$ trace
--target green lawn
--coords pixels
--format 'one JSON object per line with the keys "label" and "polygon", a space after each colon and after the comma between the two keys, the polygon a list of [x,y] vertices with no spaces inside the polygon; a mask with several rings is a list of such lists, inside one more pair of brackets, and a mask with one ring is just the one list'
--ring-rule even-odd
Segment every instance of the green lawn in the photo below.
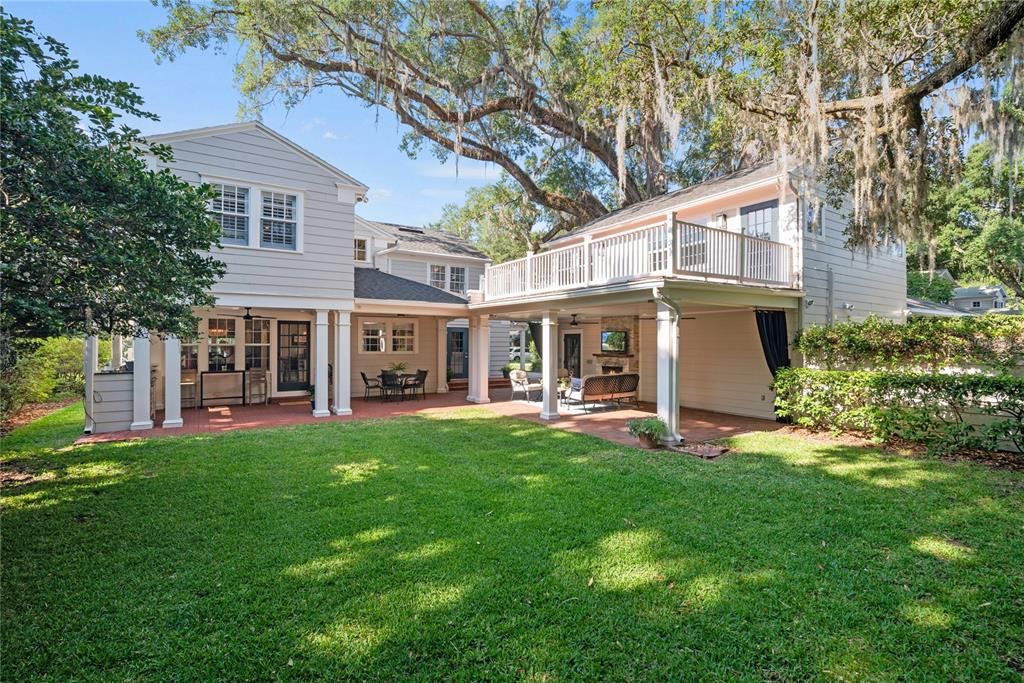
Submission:
{"label": "green lawn", "polygon": [[38,468],[39,481],[5,489],[2,508],[1,678],[6,681],[130,680],[501,679],[511,680],[806,679],[1019,680],[1024,669],[1024,477],[971,465],[907,459],[783,435],[754,435],[733,439],[734,453],[717,462],[619,447],[604,441],[467,409],[443,417],[413,417],[67,448],[79,429],[81,408],[75,405],[5,438],[4,457]]}

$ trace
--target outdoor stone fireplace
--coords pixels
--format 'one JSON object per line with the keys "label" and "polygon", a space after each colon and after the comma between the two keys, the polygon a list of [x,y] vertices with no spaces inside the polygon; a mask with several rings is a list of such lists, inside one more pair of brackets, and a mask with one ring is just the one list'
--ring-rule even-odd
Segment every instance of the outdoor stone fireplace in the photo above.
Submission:
{"label": "outdoor stone fireplace", "polygon": [[612,330],[617,331],[622,330],[627,332],[626,348],[625,352],[608,353],[599,351],[593,354],[596,366],[601,367],[601,374],[613,374],[636,371],[637,365],[635,360],[638,330],[638,318],[634,316],[609,316],[601,318],[601,330]]}

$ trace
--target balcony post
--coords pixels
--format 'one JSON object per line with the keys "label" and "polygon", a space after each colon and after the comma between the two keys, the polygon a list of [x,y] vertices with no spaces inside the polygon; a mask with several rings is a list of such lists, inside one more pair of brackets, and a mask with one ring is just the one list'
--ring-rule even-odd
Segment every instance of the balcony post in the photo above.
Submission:
{"label": "balcony post", "polygon": [[312,413],[313,417],[326,417],[330,415],[328,396],[329,392],[328,380],[328,366],[329,362],[328,343],[329,326],[328,321],[328,311],[324,309],[317,309],[315,316],[315,348],[313,369],[314,375],[313,409]]}
{"label": "balcony post", "polygon": [[657,415],[666,425],[668,429],[666,436],[662,438],[663,443],[672,444],[682,441],[679,431],[679,367],[678,363],[679,349],[679,313],[674,303],[662,300],[657,303],[656,323],[657,332]]}
{"label": "balcony post", "polygon": [[679,239],[679,225],[675,218],[674,212],[669,212],[666,217],[668,227],[670,236],[670,257],[669,264],[670,272],[674,274],[678,270],[679,262],[679,252],[680,248]]}
{"label": "balcony post", "polygon": [[737,276],[740,283],[744,282],[744,278],[746,259],[746,242],[747,238],[745,234],[741,232],[739,242],[738,257],[739,261],[738,274]]}
{"label": "balcony post", "polygon": [[527,292],[533,291],[533,259],[534,253],[532,249],[527,251],[525,263],[526,279],[525,287]]}
{"label": "balcony post", "polygon": [[168,334],[164,341],[164,418],[162,428],[179,428],[183,426],[183,421],[181,413],[181,351],[179,338],[173,334]]}
{"label": "balcony post", "polygon": [[584,235],[583,250],[583,267],[584,269],[583,286],[589,286],[591,279],[591,246],[592,236],[589,234]]}
{"label": "balcony post", "polygon": [[335,337],[334,350],[334,369],[333,382],[334,402],[331,410],[336,415],[351,415],[351,314],[347,311],[335,310],[334,315],[334,333]]}

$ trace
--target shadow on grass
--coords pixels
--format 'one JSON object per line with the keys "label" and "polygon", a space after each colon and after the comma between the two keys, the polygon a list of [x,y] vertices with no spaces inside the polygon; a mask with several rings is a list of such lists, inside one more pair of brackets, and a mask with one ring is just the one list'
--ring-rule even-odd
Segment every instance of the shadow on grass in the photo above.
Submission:
{"label": "shadow on grass", "polygon": [[717,463],[626,448],[593,438],[466,409],[448,414],[89,446],[61,453],[66,475],[26,486],[4,501],[4,679],[109,675],[132,678],[570,679],[895,677],[1008,676],[1024,639],[1021,627],[1024,508],[1017,478],[975,467],[890,458],[868,451],[771,434],[735,438],[735,454]]}

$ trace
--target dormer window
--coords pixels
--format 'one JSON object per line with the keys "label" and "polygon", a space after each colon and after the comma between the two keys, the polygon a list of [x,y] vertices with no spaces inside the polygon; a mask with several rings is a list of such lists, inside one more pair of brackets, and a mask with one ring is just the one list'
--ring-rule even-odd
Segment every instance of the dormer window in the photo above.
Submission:
{"label": "dormer window", "polygon": [[364,263],[368,262],[367,239],[356,238],[354,241],[354,261]]}

